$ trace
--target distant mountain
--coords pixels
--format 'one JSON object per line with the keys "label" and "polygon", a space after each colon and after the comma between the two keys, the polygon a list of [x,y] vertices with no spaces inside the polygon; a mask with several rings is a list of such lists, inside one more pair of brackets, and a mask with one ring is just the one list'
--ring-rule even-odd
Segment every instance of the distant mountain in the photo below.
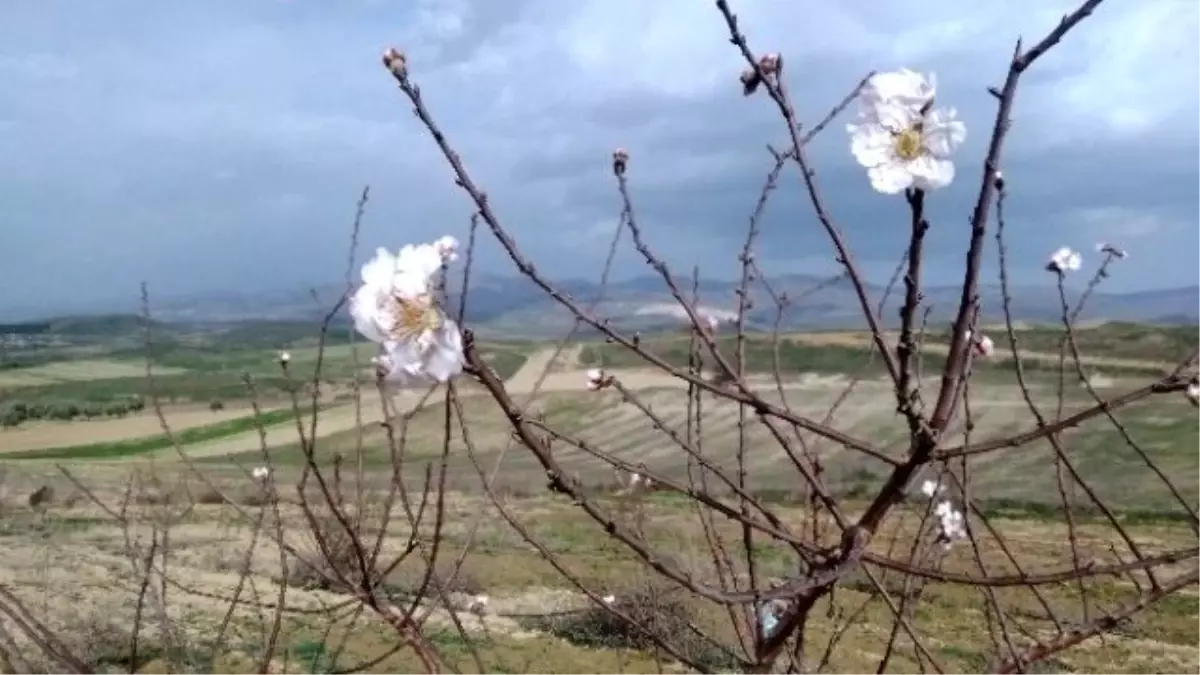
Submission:
{"label": "distant mountain", "polygon": [[[480,274],[473,276],[467,300],[467,323],[479,332],[497,336],[537,338],[562,335],[573,325],[573,316],[528,278]],[[159,299],[151,303],[154,316],[159,321],[193,323],[233,323],[249,320],[318,320],[328,312],[344,288],[331,284],[313,291],[227,292]],[[554,282],[558,291],[584,307],[600,300],[594,314],[627,331],[654,331],[680,325],[681,309],[657,276],[643,276],[610,283],[605,290],[593,281],[570,279]],[[845,279],[833,282],[805,275],[789,275],[769,279],[773,292],[790,298],[780,324],[782,329],[855,329],[863,326],[855,291]],[[1197,324],[1200,320],[1200,286],[1128,293],[1094,292],[1081,318],[1085,319],[1171,324]],[[1060,315],[1060,300],[1054,286],[1021,285],[1011,288],[1014,318],[1029,322],[1057,322]],[[698,298],[703,310],[719,317],[736,311],[737,282],[704,279],[699,285]],[[959,288],[950,286],[926,287],[924,294],[931,321],[942,322],[951,319],[959,303]],[[751,290],[752,309],[747,314],[748,327],[768,331],[777,321],[777,311],[769,293],[759,284]],[[986,284],[979,289],[984,322],[1003,319],[1000,287]],[[885,303],[882,316],[885,326],[896,325],[903,300],[903,285],[897,285]],[[883,288],[872,284],[866,289],[874,305],[883,297]],[[680,281],[680,292],[687,298],[692,294],[690,281]],[[459,294],[451,289],[448,307],[457,310]],[[1071,288],[1068,299],[1074,304],[1081,291]]]}

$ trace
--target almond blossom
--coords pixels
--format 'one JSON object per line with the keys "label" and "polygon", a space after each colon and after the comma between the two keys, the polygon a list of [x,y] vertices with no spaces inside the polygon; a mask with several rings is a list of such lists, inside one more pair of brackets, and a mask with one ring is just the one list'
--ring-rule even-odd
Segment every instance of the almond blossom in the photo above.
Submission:
{"label": "almond blossom", "polygon": [[1098,253],[1102,253],[1110,255],[1118,259],[1123,259],[1127,258],[1128,254],[1125,250],[1106,242],[1100,242],[1096,244],[1096,250]]}
{"label": "almond blossom", "polygon": [[1062,274],[1075,271],[1080,269],[1082,261],[1081,255],[1068,247],[1061,247],[1052,254],[1046,266],[1046,270]]}
{"label": "almond blossom", "polygon": [[981,335],[973,344],[977,355],[985,357],[991,356],[994,352],[995,348],[995,343],[989,336]]}
{"label": "almond blossom", "polygon": [[375,257],[364,265],[361,271],[362,284],[351,299],[350,310],[357,331],[381,346],[381,355],[374,360],[378,372],[384,380],[401,385],[429,381],[444,382],[459,374],[463,369],[462,338],[457,324],[447,317],[434,298],[435,287],[446,264],[456,258],[458,242],[452,237],[443,237],[432,244],[406,245],[394,256],[384,248],[377,249]]}
{"label": "almond blossom", "polygon": [[452,236],[447,235],[440,238],[433,243],[434,249],[438,252],[442,259],[444,264],[455,262],[458,257],[457,250],[459,246],[459,242]]}
{"label": "almond blossom", "polygon": [[851,137],[851,151],[857,161],[868,170],[868,175],[873,189],[886,194],[897,194],[909,188],[932,190],[945,187],[953,181],[955,169],[950,157],[955,149],[965,141],[966,126],[956,119],[956,109],[932,110],[935,88],[932,77],[927,78],[906,69],[896,72],[875,74],[859,96],[860,110],[856,123],[848,124],[846,128]]}
{"label": "almond blossom", "polygon": [[954,541],[966,538],[965,519],[963,513],[955,509],[950,501],[943,501],[936,505],[934,512],[938,520],[938,529],[937,542],[942,543],[945,549],[949,549]]}
{"label": "almond blossom", "polygon": [[589,391],[596,391],[602,388],[608,384],[610,380],[603,369],[595,368],[587,370],[587,379],[586,386]]}
{"label": "almond blossom", "polygon": [[966,333],[966,337],[973,350],[976,355],[986,357],[990,356],[994,353],[995,347],[994,341],[989,337],[985,335],[977,335],[969,330]]}
{"label": "almond blossom", "polygon": [[260,482],[266,482],[270,477],[272,472],[270,468],[266,466],[255,467],[251,472],[251,475],[254,480]]}
{"label": "almond blossom", "polygon": [[922,484],[920,490],[927,498],[932,498],[944,489],[937,481],[925,480]]}
{"label": "almond blossom", "polygon": [[870,78],[859,96],[860,107],[868,107],[877,103],[896,103],[917,108],[925,107],[933,102],[936,94],[936,76],[932,73],[926,76],[906,68],[895,71],[877,73]]}
{"label": "almond blossom", "polygon": [[1200,405],[1200,384],[1194,381],[1187,386],[1185,393],[1188,400],[1194,405]]}
{"label": "almond blossom", "polygon": [[485,613],[489,599],[487,595],[481,594],[472,597],[468,604],[468,611],[477,615],[481,615]]}

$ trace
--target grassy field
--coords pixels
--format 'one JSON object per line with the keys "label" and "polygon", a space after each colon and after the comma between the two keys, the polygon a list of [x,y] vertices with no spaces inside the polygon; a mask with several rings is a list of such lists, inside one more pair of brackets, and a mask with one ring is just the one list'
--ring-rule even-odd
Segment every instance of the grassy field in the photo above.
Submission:
{"label": "grassy field", "polygon": [[63,460],[105,460],[141,456],[160,450],[174,449],[177,445],[190,448],[202,443],[250,434],[269,433],[277,426],[287,424],[294,429],[295,414],[289,408],[248,415],[179,430],[172,429],[170,435],[162,431],[151,435],[74,445],[65,445],[8,451],[2,455],[5,460],[12,461],[26,459]]}
{"label": "grassy field", "polygon": [[[50,474],[9,475],[0,534],[6,553],[0,578],[66,633],[67,644],[96,668],[139,671],[251,672],[269,631],[271,611],[254,609],[250,594],[231,615],[222,649],[213,649],[243,562],[249,560],[251,588],[273,603],[283,570],[277,548],[204,494],[204,486],[168,475],[166,486],[135,502],[128,515],[141,537],[148,537],[147,520],[170,510],[179,514],[170,531],[172,579],[165,606],[176,630],[168,634],[148,624],[135,664],[129,648],[135,608],[129,599],[139,586],[125,550],[123,531],[97,507]],[[491,600],[483,617],[460,613],[461,635],[444,609],[431,608],[424,630],[451,668],[478,673],[471,651],[476,650],[490,672],[654,672],[657,658],[628,636],[605,631],[605,616],[530,546],[478,494],[448,494],[441,555],[434,566],[446,583],[452,604],[461,608],[469,594],[486,593]],[[663,622],[683,620],[735,645],[725,614],[713,604],[689,597],[661,594],[653,607],[636,604],[650,583],[642,565],[568,503],[550,496],[509,497],[503,502],[510,515],[586,587]],[[376,618],[326,610],[344,598],[289,574],[278,649],[270,672],[336,672],[378,658],[365,672],[414,672],[420,666],[409,651],[390,654],[397,640]],[[1103,640],[1093,640],[1044,664],[1039,672],[1192,672],[1198,669],[1195,590],[1171,598]],[[955,584],[929,584],[909,621],[946,672],[978,672],[992,648],[977,591]],[[865,578],[853,577],[819,607],[808,637],[818,650],[850,618],[840,646],[827,669],[833,673],[873,671],[890,629],[890,615]],[[677,500],[652,498],[637,509],[648,539],[672,562],[712,580],[703,531],[690,508]],[[1005,537],[1012,554],[1029,570],[1068,564],[1062,525],[1026,518],[992,518],[992,526]],[[1048,635],[1052,625],[1039,617],[1040,603],[1025,589],[1001,589],[996,595],[1025,632]],[[1142,525],[1137,533],[1142,544],[1155,550],[1196,541],[1191,529],[1173,524]],[[119,503],[122,474],[95,466],[79,471],[104,504]],[[686,631],[669,636],[691,657],[718,671],[730,667],[728,655],[688,636]],[[386,591],[401,598],[417,586],[426,567],[410,557],[386,578]],[[1106,560],[1115,539],[1108,529],[1084,523],[1078,531],[1082,554]],[[785,575],[796,564],[789,551],[764,544],[756,549],[763,578]],[[1131,584],[1106,577],[1089,582],[1093,601],[1112,606],[1134,596]],[[312,552],[298,508],[281,507],[282,527],[301,554]],[[22,491],[49,481],[58,489],[54,503],[37,513],[20,504]],[[1079,606],[1072,585],[1043,587],[1044,600],[1060,611]],[[230,496],[251,494],[248,481],[222,469],[210,476]],[[893,529],[880,536],[879,550],[915,525],[918,509],[905,506]],[[384,558],[399,553],[411,530],[396,519],[385,536]],[[903,638],[891,668],[914,673],[917,667],[910,641]],[[943,562],[946,570],[975,571],[968,551],[959,547]],[[799,507],[778,506],[785,522],[803,522]],[[1000,559],[994,543],[980,541],[986,559]],[[199,504],[180,512],[185,486]],[[453,558],[468,551],[458,575],[450,574]],[[602,507],[621,510],[619,498],[602,498]],[[433,531],[425,526],[417,534],[427,541]],[[295,476],[284,468],[280,480],[291,481]],[[666,672],[679,672],[667,659]]]}
{"label": "grassy field", "polygon": [[[748,337],[744,346],[747,372],[804,372],[843,373],[882,373],[883,365],[880,359],[872,358],[873,344],[868,334],[861,332],[829,331],[812,333],[786,334],[775,337],[760,335]],[[1158,347],[1137,353],[1123,342],[1116,342],[1114,352],[1109,352],[1110,338],[1097,328],[1082,332],[1093,336],[1077,340],[1085,370],[1106,375],[1141,375],[1160,372],[1173,366],[1190,353],[1179,339],[1180,330],[1144,331]],[[1048,335],[1061,336],[1061,332],[1038,329],[1022,331],[1018,339],[1024,370],[1033,377],[1057,376],[1059,358],[1057,341],[1052,345]],[[579,359],[585,364],[613,368],[637,367],[645,364],[644,359],[618,345],[600,342],[584,345]],[[673,366],[687,366],[689,341],[686,336],[669,335],[642,340],[644,348]],[[1011,355],[1005,338],[998,331],[995,335],[997,349],[992,358],[975,361],[976,374],[989,380],[1013,380]],[[943,368],[947,348],[940,335],[933,335],[921,346],[926,371]],[[733,358],[737,338],[723,335],[717,342],[723,353]],[[887,334],[889,342],[895,343],[896,335]],[[1192,350],[1198,341],[1193,329]],[[1073,362],[1068,355],[1068,368],[1073,368]]]}
{"label": "grassy field", "polygon": [[[73,384],[95,380],[106,380],[136,378],[145,378],[145,364],[126,361],[91,359],[81,359],[47,364],[18,369],[0,370],[0,387],[16,387],[32,385],[49,385],[59,383]],[[155,369],[159,375],[166,376],[180,375],[187,372],[185,368],[161,367]]]}
{"label": "grassy field", "polygon": [[[248,375],[254,379],[259,399],[288,399],[288,392],[313,376],[318,354],[319,326],[308,322],[253,322],[217,328],[200,328],[154,323],[148,350],[139,317],[120,316],[58,320],[50,324],[49,332],[23,346],[6,345],[0,352],[0,409],[7,402],[105,402],[149,394],[145,377],[147,354],[152,362],[156,391],[165,403],[177,403],[246,400],[251,396],[242,379]],[[346,326],[339,326],[327,334],[320,377],[327,387],[348,388],[356,377],[366,377],[374,347],[354,337]],[[506,378],[517,371],[535,345],[518,341],[500,341],[482,346],[497,373]],[[278,355],[283,349],[292,355],[290,379],[279,368]]]}
{"label": "grassy field", "polygon": [[[154,411],[145,411],[118,419],[109,418],[92,421],[40,421],[30,422],[11,429],[0,431],[0,455],[9,452],[49,447],[81,445],[90,443],[111,442],[161,433],[161,423]],[[172,430],[180,431],[214,424],[249,415],[253,412],[249,405],[226,407],[215,412],[206,405],[183,404],[169,407],[163,412]]]}
{"label": "grassy field", "polygon": [[[684,452],[632,404],[622,402],[616,393],[557,392],[542,396],[533,407],[546,424],[629,462],[645,462],[653,471],[684,480],[688,471]],[[1174,505],[1149,469],[1104,420],[1094,419],[1065,435],[1065,443],[1081,473],[1106,501],[1120,508],[1134,510],[1168,510]],[[1193,501],[1200,497],[1196,477],[1200,436],[1192,407],[1183,400],[1158,400],[1121,410],[1119,419],[1168,475],[1177,476],[1182,490]],[[1016,449],[993,452],[971,459],[973,493],[979,498],[1043,504],[1057,503],[1052,447],[1042,442]],[[476,457],[490,468],[502,457],[500,484],[522,492],[538,491],[545,481],[533,455],[519,446],[505,453],[512,430],[494,403],[482,396],[463,400],[464,415]],[[906,432],[889,389],[877,380],[860,384],[833,419],[834,426],[890,448],[893,456],[902,457]],[[787,493],[801,480],[769,431],[748,414],[745,428],[749,488],[766,493]],[[995,385],[977,394],[973,404],[974,441],[996,438],[1031,429],[1030,416],[1017,388]],[[808,440],[822,455],[828,481],[843,494],[862,494],[879,487],[886,473],[883,462],[813,439]],[[716,464],[732,470],[737,452],[739,434],[737,405],[707,396],[702,402],[702,439],[704,452]],[[353,455],[361,442],[364,462],[380,468],[391,464],[391,449],[382,428],[369,428],[363,434],[353,427],[323,436],[316,449],[319,460]],[[414,463],[437,461],[443,449],[444,407],[436,405],[420,410],[405,427],[404,457]],[[688,411],[678,388],[642,389],[638,397],[658,415],[667,429],[684,435]],[[820,419],[845,387],[822,382],[790,387],[784,391],[793,410]],[[611,482],[613,474],[608,464],[562,442],[557,458],[591,485]],[[450,440],[450,482],[463,490],[478,482],[456,421]],[[273,459],[282,464],[299,465],[303,460],[293,433],[284,445],[274,447]],[[1066,414],[1087,404],[1080,392],[1072,391]],[[251,463],[260,454],[256,446],[229,457]],[[1052,414],[1053,391],[1039,389],[1039,403]],[[228,460],[205,453],[213,464]]]}
{"label": "grassy field", "polygon": [[[0,544],[7,554],[0,578],[68,632],[97,669],[249,672],[264,643],[263,615],[246,607],[232,612],[226,652],[214,657],[213,640],[248,548],[255,594],[275,596],[284,577],[278,552],[181,463],[147,410],[121,418],[66,422],[34,421],[0,433]],[[473,650],[481,653],[491,672],[646,672],[660,669],[652,650],[612,635],[595,608],[502,519],[481,493],[478,470],[491,474],[509,512],[591,589],[635,601],[653,575],[570,504],[546,492],[546,476],[528,449],[512,443],[512,426],[478,385],[463,379],[460,394],[470,446],[453,418],[448,446],[443,391],[401,393],[393,403],[411,419],[391,426],[402,445],[389,444],[380,400],[369,383],[355,406],[350,385],[371,356],[369,347],[341,341],[325,351],[315,456],[321,466],[363,462],[368,509],[377,508],[398,452],[405,486],[419,491],[427,466],[436,474],[445,462],[448,513],[440,568],[465,549],[464,570],[451,589],[459,595],[486,592],[491,599],[486,617],[463,616],[465,641],[445,611],[432,608],[425,630],[450,665],[474,672]],[[196,467],[235,500],[254,508],[257,493],[243,471],[261,463],[264,441],[289,500],[304,462],[286,392],[298,388],[304,403],[317,352],[311,337],[284,342],[288,330],[275,325],[243,346],[206,334],[173,335],[153,356],[163,410]],[[577,343],[556,359],[548,345],[496,341],[481,348],[516,400],[523,402],[549,370],[527,412],[559,431],[672,478],[686,479],[689,460],[667,432],[687,433],[688,412],[680,381],[648,369],[644,361],[603,342]],[[861,332],[788,335],[777,345],[758,335],[747,348],[752,383],[770,400],[820,420],[855,377],[861,377],[830,424],[903,456],[906,432],[889,387]],[[1037,443],[975,456],[969,462],[972,496],[1027,568],[1062,567],[1070,562],[1051,447]],[[1155,475],[1101,416],[1063,434],[1070,457],[1085,481],[1151,551],[1196,543],[1196,537]],[[410,653],[385,654],[397,640],[375,619],[340,616],[332,633],[324,609],[346,598],[289,580],[280,651],[269,668],[274,672],[334,672],[377,657],[369,672],[408,672],[418,666]],[[1198,670],[1196,622],[1200,613],[1194,586],[1117,630],[1043,664],[1044,672],[1189,671]],[[171,615],[181,628],[172,636],[147,628],[136,664],[128,661],[135,588],[122,529],[55,470],[61,463],[115,509],[131,472],[161,480],[131,506],[137,536],[148,537],[148,522],[175,513],[171,533]],[[705,394],[699,421],[703,452],[714,464],[732,470],[744,435],[748,490],[774,505],[785,522],[803,522],[801,480],[790,460],[751,413],[740,428],[738,406]],[[17,386],[0,379],[0,407],[13,401],[101,401],[148,394],[144,378],[96,363],[139,365],[117,338],[68,359],[0,370],[0,376],[57,371],[57,379]],[[1158,396],[1115,413],[1123,426],[1193,505],[1200,499],[1200,424],[1183,395]],[[991,647],[978,590],[932,583],[910,620],[947,671],[980,670]],[[1105,395],[1141,386],[1188,345],[1186,330],[1140,328],[1142,340],[1161,340],[1151,359],[1133,350],[1129,326],[1091,328],[1088,370]],[[838,630],[838,621],[865,603],[827,671],[873,670],[887,638],[889,614],[864,578],[848,578],[810,632],[819,642]],[[1007,363],[1001,358],[980,362],[971,395],[972,441],[1003,437],[1035,426]],[[704,579],[714,574],[702,551],[705,534],[688,501],[660,492],[638,507],[657,550]],[[876,460],[803,435],[822,458],[825,480],[853,513],[882,484],[888,467]],[[1021,338],[1037,404],[1054,417],[1057,348],[1047,329],[1025,329]],[[556,458],[619,514],[631,505],[612,494],[615,474],[607,464],[561,441],[554,444]],[[1084,556],[1109,561],[1116,535],[1078,488],[1071,492]],[[658,426],[613,391],[586,392],[584,369],[598,364],[608,369],[661,419]],[[1050,628],[1027,590],[1005,590],[1001,599],[1028,632],[1045,635]],[[716,607],[688,596],[679,600],[690,621],[734,642]],[[781,577],[796,567],[791,551],[761,543],[760,568],[766,577]],[[250,373],[269,410],[262,437],[248,417],[242,373]],[[678,336],[644,336],[642,343],[674,365],[686,364],[686,342]],[[1106,577],[1089,582],[1092,595],[1107,606],[1132,598],[1133,589],[1123,580]],[[298,508],[284,506],[284,530],[300,550],[314,550]],[[942,354],[931,335],[922,392],[927,403],[936,393]],[[405,563],[388,576],[388,590],[401,594],[414,588],[423,568]],[[386,552],[399,552],[411,534],[398,515],[384,537]],[[1073,585],[1046,587],[1050,603],[1078,614]],[[1069,372],[1063,415],[1092,403]],[[888,525],[901,540],[918,515],[910,503]],[[709,668],[729,668],[728,655],[692,643]],[[913,648],[904,638],[892,669],[916,671]],[[25,498],[42,484],[55,488],[48,506],[30,507]],[[964,546],[949,556],[948,568],[974,571]],[[292,354],[290,379],[281,374],[276,355],[280,344]],[[986,559],[1003,567],[997,542],[981,541]],[[769,376],[778,360],[783,393]]]}

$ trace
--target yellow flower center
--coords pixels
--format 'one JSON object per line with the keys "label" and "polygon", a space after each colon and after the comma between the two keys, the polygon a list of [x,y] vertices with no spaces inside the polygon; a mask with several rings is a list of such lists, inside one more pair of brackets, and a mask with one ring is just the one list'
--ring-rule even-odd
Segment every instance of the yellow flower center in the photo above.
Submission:
{"label": "yellow flower center", "polygon": [[893,144],[896,155],[901,159],[907,161],[911,161],[917,158],[921,155],[923,143],[921,133],[918,129],[912,128],[893,134]]}
{"label": "yellow flower center", "polygon": [[387,308],[391,316],[393,325],[392,337],[397,340],[404,340],[420,334],[426,331],[435,331],[442,326],[443,319],[430,295],[424,294],[411,298],[406,298],[396,294],[392,294]]}

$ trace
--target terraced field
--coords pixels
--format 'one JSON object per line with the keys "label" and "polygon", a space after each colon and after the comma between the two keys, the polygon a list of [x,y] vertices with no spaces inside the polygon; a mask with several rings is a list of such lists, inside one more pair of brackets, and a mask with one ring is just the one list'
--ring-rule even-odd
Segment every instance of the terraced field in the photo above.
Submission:
{"label": "terraced field", "polygon": [[[153,435],[161,432],[161,423],[153,412],[145,411],[118,419],[105,419],[90,421],[46,421],[28,422],[17,428],[0,431],[0,457],[5,453],[47,447],[57,447],[116,441]],[[164,409],[164,416],[173,430],[178,431],[209,425],[254,414],[249,406],[228,407],[214,412],[206,406],[196,405],[168,406]]]}
{"label": "terraced field", "polygon": [[[682,382],[660,372],[637,368],[612,370],[663,422],[660,429],[639,410],[610,391],[595,393],[585,391],[586,373],[579,368],[580,349],[570,349],[552,364],[553,349],[545,348],[530,355],[521,369],[506,380],[509,392],[521,403],[537,387],[531,410],[558,431],[631,462],[640,461],[667,475],[686,480],[688,457],[664,428],[683,436],[688,432],[688,413]],[[1170,507],[1169,503],[1142,495],[1163,495],[1156,478],[1101,418],[1067,434],[1077,464],[1102,496],[1133,508]],[[1194,450],[1200,442],[1193,410],[1181,397],[1161,397],[1150,404],[1122,411],[1119,417],[1168,474],[1180,477],[1184,494],[1196,496],[1198,459]],[[463,380],[460,391],[473,449],[489,472],[499,463],[500,482],[516,489],[541,486],[541,470],[527,450],[511,449],[511,427],[485,392]],[[1018,449],[998,451],[973,458],[973,489],[980,496],[1027,501],[1047,501],[1057,499],[1051,449],[1040,443]],[[359,409],[352,403],[340,403],[319,415],[317,453],[325,461],[339,454],[349,456],[363,448],[365,463],[389,465],[391,455],[381,426],[382,407],[374,388],[366,387]],[[900,453],[906,428],[897,417],[891,387],[877,377],[860,381],[832,419],[832,426]],[[1031,418],[1016,386],[989,381],[975,385],[971,411],[976,441],[1029,430]],[[752,489],[789,492],[799,483],[791,462],[769,431],[747,412],[744,427],[745,459]],[[445,421],[442,392],[408,391],[394,396],[393,405],[403,413],[426,401],[433,403],[417,411],[405,430],[405,456],[412,461],[432,460],[442,451]],[[152,417],[88,423],[58,423],[0,434],[0,449],[28,449],[52,438],[54,426],[93,441],[158,433]],[[738,405],[708,394],[702,399],[698,436],[704,452],[716,464],[732,469],[739,446]],[[850,379],[836,372],[792,373],[783,381],[783,403],[808,418],[823,419]],[[884,463],[803,435],[823,456],[827,482],[848,493],[870,490],[887,471]],[[261,437],[255,430],[186,445],[188,457],[208,462],[261,462]],[[611,482],[613,473],[608,464],[562,440],[555,451],[566,466],[594,484]],[[275,461],[285,464],[300,462],[294,423],[278,423],[264,430]],[[479,480],[456,422],[452,424],[450,461],[453,481],[465,489]],[[771,377],[757,374],[749,380],[769,401],[782,402]],[[152,456],[167,462],[178,458],[173,448],[111,461],[135,461]],[[1065,413],[1090,402],[1081,389],[1070,389]],[[1052,403],[1052,389],[1042,384],[1035,394],[1044,404]],[[205,415],[200,413],[173,421],[178,428]],[[1133,383],[1111,378],[1104,385],[1121,388]],[[70,445],[55,438],[53,446]]]}
{"label": "terraced field", "polygon": [[[98,360],[72,360],[19,369],[0,370],[0,387],[9,387],[32,386],[58,383],[134,377],[141,377],[145,375],[145,366],[134,361]],[[186,372],[184,368],[156,367],[155,373],[161,375],[174,375]]]}
{"label": "terraced field", "polygon": [[[481,591],[492,597],[486,617],[462,616],[461,624],[496,671],[652,671],[659,666],[647,650],[595,646],[555,618],[588,612],[588,601],[517,534],[480,493],[479,471],[493,473],[510,513],[593,590],[627,598],[647,576],[642,564],[561,498],[545,493],[545,475],[528,450],[513,443],[511,426],[488,395],[465,378],[459,388],[469,443],[453,417],[447,446],[442,390],[401,392],[394,406],[413,415],[407,424],[394,423],[405,482],[420,486],[426,466],[437,472],[444,450],[447,472],[446,558],[467,552],[461,589],[454,602]],[[714,464],[732,470],[744,446],[749,488],[777,506],[786,522],[804,521],[796,499],[802,480],[774,438],[751,413],[740,423],[738,405],[708,394],[690,416],[681,381],[641,367],[612,371],[658,419],[657,424],[613,391],[587,392],[578,349],[553,362],[551,350],[540,350],[505,382],[515,401],[529,401],[528,414],[585,444],[686,482],[690,459],[668,432],[686,436],[690,419],[701,450]],[[154,476],[156,496],[137,500],[133,511],[143,524],[157,511],[199,499],[171,529],[172,609],[191,660],[205,658],[243,561],[250,560],[256,592],[274,594],[283,575],[278,551],[208,490],[215,483],[236,500],[257,494],[241,468],[262,463],[257,430],[187,445],[185,451],[203,468],[203,482],[182,466],[172,448],[106,461],[64,461],[107,505],[119,504],[132,471]],[[135,588],[122,529],[57,472],[59,460],[8,461],[0,475],[0,534],[7,558],[0,580],[37,605],[73,639],[95,635],[114,644],[127,644]],[[1038,444],[976,456],[971,460],[971,495],[1005,536],[1012,551],[1035,569],[1070,565],[1063,524],[1029,516],[1054,508],[1059,500],[1051,448]],[[1048,664],[1057,671],[1113,671],[1115,663],[1152,672],[1195,671],[1197,597],[1192,587],[1102,642],[1092,641]],[[1093,422],[1067,433],[1066,444],[1082,476],[1123,518],[1141,511],[1174,510],[1157,478],[1105,422]],[[1119,411],[1119,419],[1192,503],[1199,499],[1200,438],[1194,409],[1178,395]],[[948,670],[980,670],[990,648],[977,590],[953,584],[932,584],[912,619]],[[360,447],[371,504],[379,503],[395,457],[382,425],[382,402],[369,386],[358,408],[339,403],[319,416],[317,461],[328,466],[339,454],[352,463]],[[875,374],[859,382],[830,424],[900,455],[906,434],[889,385]],[[653,547],[690,569],[706,571],[702,531],[687,503],[665,492],[649,498],[646,518]],[[768,375],[749,377],[767,399],[821,420],[851,380],[843,372],[788,372],[781,395]],[[1030,416],[1016,386],[986,379],[974,385],[971,412],[976,442],[1030,429]],[[811,445],[822,457],[827,481],[853,514],[886,474],[882,463],[830,443]],[[331,672],[334,666],[316,661],[328,640],[308,615],[288,613],[281,636],[284,654],[268,666],[275,672]],[[890,626],[886,610],[876,602],[848,630],[833,670],[874,669]],[[372,620],[343,627],[347,661],[385,656],[378,669],[404,673],[418,667],[408,654],[386,657],[396,640]],[[247,672],[261,647],[261,615],[238,609],[228,653],[199,671]],[[265,430],[279,485],[295,486],[303,459],[291,420]],[[610,465],[563,440],[552,446],[561,463],[592,487],[612,487]],[[1154,550],[1195,542],[1194,533],[1184,525],[1154,514],[1132,529],[1140,544]],[[426,632],[457,668],[472,669],[465,645],[446,611],[431,606]],[[1089,559],[1107,560],[1118,541],[1110,528],[1082,513],[1078,544]],[[313,612],[346,597],[289,580],[288,607]],[[1037,631],[1050,630],[1027,591],[1003,589],[1003,602]],[[305,519],[290,503],[280,513],[287,538],[302,551],[313,551]],[[46,425],[112,435],[150,424],[141,416],[122,420]],[[849,578],[837,594],[838,609],[848,613],[872,596],[868,585]],[[795,559],[767,544],[760,559],[765,574],[778,577],[795,569]],[[412,589],[424,570],[410,564],[397,569],[385,582],[397,593]],[[1123,580],[1095,581],[1097,597],[1123,603],[1134,590]],[[82,640],[71,644],[105,668],[123,654]],[[174,426],[246,412],[231,408],[216,415],[204,409],[168,416]],[[52,485],[59,495],[49,509],[27,508],[27,496],[41,485]],[[383,546],[386,556],[402,551],[409,535],[398,516]],[[1045,589],[1055,606],[1072,607],[1074,590],[1063,584]],[[138,672],[167,670],[160,649],[144,657]],[[1089,402],[1084,391],[1074,386],[1067,393],[1065,415]],[[949,568],[974,569],[964,546],[946,559]],[[709,606],[696,602],[695,615],[708,626],[723,620]],[[903,642],[894,667],[907,671],[919,669]],[[1043,381],[1033,393],[1052,413],[1053,391]],[[599,492],[604,508],[620,511],[619,498]],[[814,640],[829,637],[828,621],[814,625]],[[1107,384],[1122,389],[1144,381],[1113,378]],[[40,431],[33,426],[0,434],[8,438]],[[1000,559],[995,543],[983,542],[986,557]]]}
{"label": "terraced field", "polygon": [[[548,390],[529,409],[553,428],[629,462],[645,462],[652,470],[686,481],[689,459],[669,434],[613,392],[581,392],[582,373],[564,373],[547,378],[547,385],[561,384],[559,376],[575,384],[573,389]],[[1171,508],[1155,476],[1104,422],[1096,420],[1068,433],[1065,440],[1080,470],[1102,497],[1131,508]],[[1120,419],[1169,475],[1178,476],[1185,494],[1198,496],[1196,447],[1200,442],[1192,408],[1185,401],[1161,400],[1121,412]],[[1051,448],[1044,443],[993,452],[972,458],[972,489],[978,497],[1045,503],[1057,498]],[[493,402],[483,395],[463,399],[464,417],[474,453],[489,473],[499,460],[500,482],[514,488],[538,488],[544,481],[539,464],[526,449],[510,447],[511,429]],[[879,380],[861,382],[835,415],[832,425],[854,436],[870,440],[900,456],[906,434],[889,387]],[[775,492],[792,490],[801,482],[789,458],[766,428],[747,411],[744,431],[749,482],[752,489]],[[973,441],[984,441],[1031,429],[1030,416],[1017,387],[994,385],[977,391],[972,401]],[[732,471],[739,446],[738,405],[707,394],[702,400],[699,428],[702,450],[713,463]],[[882,462],[805,435],[803,439],[822,455],[828,481],[842,491],[865,491],[881,481],[887,467]],[[390,464],[389,444],[381,428],[343,428],[341,418],[334,424],[321,423],[328,432],[317,445],[318,455],[327,459],[337,454],[352,456],[361,442],[367,464]],[[443,448],[444,409],[439,403],[419,411],[405,429],[405,460],[420,463],[438,458]],[[846,386],[835,378],[812,378],[789,382],[783,394],[793,411],[820,420]],[[660,377],[658,382],[644,382],[637,396],[658,417],[664,428],[685,436],[689,413],[681,390]],[[591,484],[609,483],[614,475],[608,463],[561,440],[555,444],[556,458]],[[449,459],[452,481],[465,490],[479,480],[457,422],[452,425]],[[278,462],[295,464],[301,459],[293,435],[273,454]],[[1065,414],[1088,403],[1078,392],[1071,392]],[[1051,390],[1037,392],[1045,405],[1053,402]],[[240,459],[257,462],[258,452],[246,450]],[[220,453],[197,450],[210,458]],[[765,397],[778,403],[778,393]]]}

